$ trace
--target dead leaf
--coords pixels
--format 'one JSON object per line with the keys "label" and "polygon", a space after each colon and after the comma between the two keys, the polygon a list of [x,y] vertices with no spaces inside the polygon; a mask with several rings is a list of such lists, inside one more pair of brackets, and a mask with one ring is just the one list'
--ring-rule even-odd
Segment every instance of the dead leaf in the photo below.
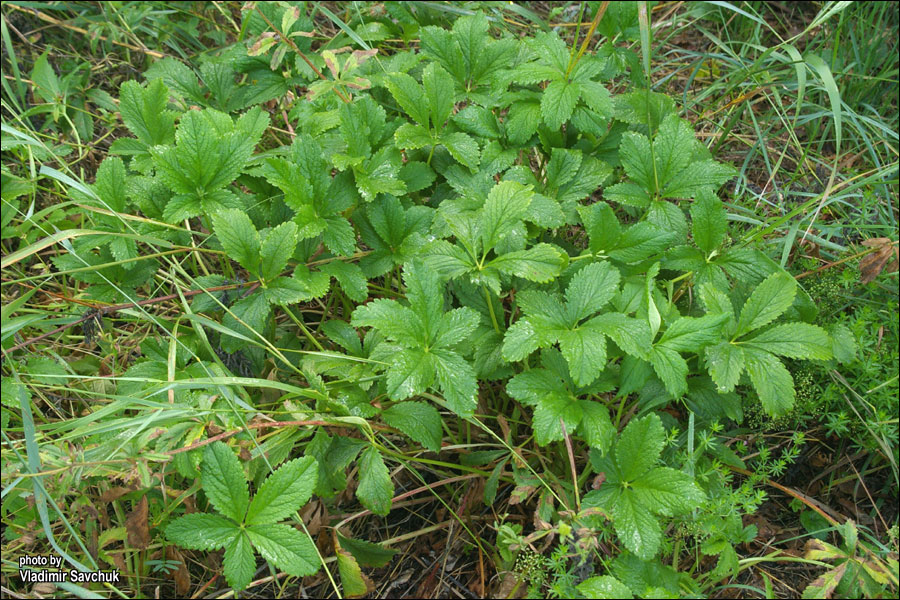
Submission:
{"label": "dead leaf", "polygon": [[127,541],[129,546],[133,548],[145,549],[150,545],[149,520],[149,504],[146,494],[138,502],[136,507],[128,516],[126,520]]}
{"label": "dead leaf", "polygon": [[498,590],[494,597],[501,598],[523,598],[527,591],[527,584],[522,575],[516,572],[511,571],[505,573],[502,579]]}
{"label": "dead leaf", "polygon": [[57,590],[55,584],[48,582],[40,582],[35,584],[32,588],[32,592],[36,598],[53,597]]}
{"label": "dead leaf", "polygon": [[176,595],[182,597],[186,597],[190,589],[190,574],[186,566],[186,561],[184,557],[175,546],[169,546],[167,550],[168,555],[174,560],[180,561],[179,567],[169,574],[175,583]]}
{"label": "dead leaf", "polygon": [[122,552],[116,551],[117,552],[108,553],[111,557],[114,565],[116,569],[118,569],[123,576],[129,574],[129,570],[125,562]]}
{"label": "dead leaf", "polygon": [[864,240],[862,243],[864,246],[876,249],[861,259],[859,266],[861,274],[861,283],[866,284],[872,281],[883,271],[888,273],[897,272],[900,267],[900,248],[888,238],[882,237]]}
{"label": "dead leaf", "polygon": [[811,583],[806,590],[815,590],[815,595],[807,596],[807,591],[804,592],[804,596],[808,597],[831,598],[834,591],[844,574],[849,563],[845,562],[835,568],[827,571]]}
{"label": "dead leaf", "polygon": [[509,440],[511,434],[509,426],[507,421],[502,414],[497,414],[497,421],[501,429],[503,436],[504,440]]}
{"label": "dead leaf", "polygon": [[303,507],[300,512],[303,520],[311,537],[316,537],[324,525],[328,522],[329,518],[327,509],[321,500],[315,499]]}
{"label": "dead leaf", "polygon": [[102,493],[99,500],[104,503],[109,503],[114,501],[126,494],[135,491],[135,487],[114,486]]}

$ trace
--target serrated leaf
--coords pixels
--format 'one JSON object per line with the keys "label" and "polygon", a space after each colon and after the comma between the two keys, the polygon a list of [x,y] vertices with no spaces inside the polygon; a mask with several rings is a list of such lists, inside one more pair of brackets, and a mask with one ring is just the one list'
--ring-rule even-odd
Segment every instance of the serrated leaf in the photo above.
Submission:
{"label": "serrated leaf", "polygon": [[655,513],[666,516],[672,516],[690,511],[699,507],[705,498],[703,491],[688,474],[678,470],[666,467],[656,467],[630,483],[632,492],[642,504]]}
{"label": "serrated leaf", "polygon": [[646,208],[650,204],[652,197],[643,186],[633,183],[627,182],[623,182],[608,187],[604,192],[604,197],[609,200],[622,204],[639,208]]}
{"label": "serrated leaf", "polygon": [[475,330],[481,319],[478,313],[467,306],[442,314],[439,323],[433,334],[434,346],[445,347],[452,346],[467,339]]}
{"label": "serrated leaf", "polygon": [[338,570],[341,580],[344,596],[348,598],[356,598],[365,596],[374,591],[374,584],[362,571],[354,556],[339,546],[335,548],[335,552],[338,565]]}
{"label": "serrated leaf", "polygon": [[576,586],[578,590],[584,597],[600,600],[611,599],[609,600],[628,599],[634,598],[628,587],[612,576],[605,575],[591,577],[583,581]]}
{"label": "serrated leaf", "polygon": [[440,136],[439,141],[449,152],[456,160],[474,172],[477,169],[480,162],[480,150],[477,142],[467,134],[460,132],[443,132]]}
{"label": "serrated leaf", "polygon": [[389,397],[395,400],[402,400],[425,391],[434,381],[435,374],[434,355],[425,352],[420,349],[406,349],[394,355],[390,366],[387,372],[386,384]]}
{"label": "serrated leaf", "polygon": [[570,320],[576,322],[587,317],[603,308],[618,290],[620,275],[617,269],[607,262],[591,263],[577,272],[572,278],[566,290],[567,311]]}
{"label": "serrated leaf", "polygon": [[355,302],[360,303],[365,302],[368,297],[368,286],[366,278],[358,264],[337,260],[325,264],[321,266],[321,271],[335,278],[338,282],[346,295]]}
{"label": "serrated leaf", "polygon": [[585,104],[602,117],[610,117],[613,113],[613,107],[611,95],[606,86],[599,82],[581,80],[579,84],[581,88],[581,97]]}
{"label": "serrated leaf", "polygon": [[235,209],[228,209],[212,215],[213,228],[228,257],[237,261],[254,276],[258,275],[260,259],[260,243],[259,236],[255,227],[246,213]]}
{"label": "serrated leaf", "polygon": [[505,360],[509,362],[514,362],[522,360],[540,347],[541,347],[541,339],[538,335],[533,324],[527,319],[519,319],[508,328],[505,334],[502,349],[502,355]]}
{"label": "serrated leaf", "polygon": [[472,366],[457,353],[443,349],[434,349],[432,353],[434,360],[433,364],[438,384],[449,407],[454,413],[463,418],[467,418],[472,416],[477,405],[476,393],[477,389],[477,380]]}
{"label": "serrated leaf", "polygon": [[325,246],[335,254],[346,256],[351,256],[356,250],[356,235],[350,222],[345,218],[338,216],[329,216],[324,219],[326,226],[322,234],[322,239]]}
{"label": "serrated leaf", "polygon": [[663,334],[657,344],[679,352],[697,352],[703,347],[720,340],[720,327],[725,321],[728,315],[720,314],[707,315],[700,317],[682,317],[673,322]]}
{"label": "serrated leaf", "polygon": [[742,340],[742,345],[751,348],[790,358],[801,359],[827,360],[832,358],[832,342],[827,333],[819,327],[804,323],[795,322],[776,325],[765,330],[749,339]]}
{"label": "serrated leaf", "polygon": [[449,74],[440,66],[433,62],[427,65],[423,71],[423,83],[424,93],[430,112],[432,126],[435,131],[440,131],[450,115],[453,109],[455,92],[453,82]]}
{"label": "serrated leaf", "polygon": [[398,148],[407,149],[418,149],[427,147],[435,143],[435,139],[430,131],[423,126],[405,123],[396,130],[394,136],[395,142]]}
{"label": "serrated leaf", "polygon": [[338,539],[341,546],[352,554],[359,564],[368,567],[372,567],[376,568],[385,566],[398,551],[383,547],[382,545],[362,540],[347,538],[338,533]]}
{"label": "serrated leaf", "polygon": [[235,523],[218,515],[195,513],[184,515],[172,521],[166,528],[166,537],[171,541],[186,549],[201,550],[209,551],[228,546],[236,535],[240,535],[240,529]]}
{"label": "serrated leaf", "polygon": [[429,125],[428,105],[425,100],[425,95],[422,87],[410,76],[404,73],[392,73],[385,80],[386,86],[400,106],[416,123],[427,129]]}
{"label": "serrated leaf", "polygon": [[653,142],[653,156],[655,163],[654,173],[658,187],[654,186],[648,189],[659,193],[666,183],[687,167],[691,160],[691,152],[694,142],[694,133],[691,124],[673,114],[666,117],[660,125]]}
{"label": "serrated leaf", "polygon": [[792,377],[780,360],[773,355],[762,351],[745,348],[744,353],[746,369],[752,384],[758,394],[765,412],[769,415],[775,417],[783,415],[792,408],[795,398],[795,390]]}
{"label": "serrated leaf", "polygon": [[401,431],[414,440],[433,452],[439,452],[441,445],[442,430],[440,416],[437,410],[431,405],[421,402],[400,402],[383,411],[382,416],[387,424]]}
{"label": "serrated leaf", "polygon": [[664,384],[667,391],[675,397],[679,397],[687,392],[687,377],[689,370],[687,363],[678,352],[664,345],[657,345],[650,349],[648,358],[656,373]]}
{"label": "serrated leaf", "polygon": [[283,305],[293,304],[324,295],[327,291],[327,287],[330,280],[328,275],[319,272],[307,273],[307,277],[301,278],[296,276],[301,267],[305,270],[305,265],[300,265],[295,271],[295,276],[289,277],[277,277],[269,282],[263,293],[266,300],[272,304]]}
{"label": "serrated leaf", "polygon": [[599,328],[619,346],[625,353],[639,358],[646,359],[652,342],[652,337],[649,325],[646,321],[628,317],[620,313],[604,313],[590,320],[595,326]]}
{"label": "serrated leaf", "polygon": [[525,102],[521,101],[514,104],[509,111],[504,122],[509,140],[512,144],[521,144],[525,142],[535,134],[541,121],[541,107],[539,102]]}
{"label": "serrated leaf", "polygon": [[247,535],[243,532],[239,532],[226,547],[223,562],[225,577],[229,585],[236,590],[243,590],[251,582],[256,566],[253,549]]}
{"label": "serrated leaf", "polygon": [[414,261],[404,266],[403,281],[406,287],[406,295],[412,309],[419,317],[425,327],[427,340],[432,340],[435,332],[439,326],[443,312],[444,301],[442,288],[437,274],[431,270],[427,269],[421,261]]}
{"label": "serrated leaf", "polygon": [[259,250],[260,264],[260,275],[263,280],[269,281],[281,274],[294,252],[297,242],[297,225],[293,222],[287,222],[279,225],[270,231],[260,246]]}
{"label": "serrated leaf", "polygon": [[313,541],[305,534],[285,524],[258,524],[249,526],[245,529],[247,536],[262,557],[284,572],[299,577],[311,575],[318,571],[321,563]]}
{"label": "serrated leaf", "polygon": [[541,113],[544,123],[553,130],[558,130],[571,117],[581,93],[581,88],[579,84],[557,79],[550,82],[544,91],[541,100]]}
{"label": "serrated leaf", "polygon": [[726,293],[717,288],[712,283],[704,283],[700,285],[700,300],[706,310],[707,313],[714,314],[719,313],[727,315],[730,321],[734,319],[734,309],[731,300]]}
{"label": "serrated leaf", "polygon": [[582,153],[577,150],[572,150],[560,148],[553,148],[551,152],[551,158],[546,168],[547,187],[550,189],[557,189],[562,185],[572,180],[578,172],[582,162]]}
{"label": "serrated leaf", "polygon": [[697,196],[690,209],[692,221],[692,233],[695,244],[707,255],[720,246],[724,240],[727,229],[727,221],[724,207],[720,199],[710,192],[706,192]]}
{"label": "serrated leaf", "polygon": [[[238,301],[232,306],[230,310],[223,318],[222,325],[237,334],[254,341],[258,341],[260,336],[264,334],[266,326],[271,310],[265,296],[260,293],[254,293],[249,296]],[[222,347],[228,352],[233,352],[243,346],[246,342],[236,337],[224,337],[222,341]]]}
{"label": "serrated leaf", "polygon": [[309,456],[287,461],[265,479],[249,506],[246,519],[248,525],[273,523],[282,520],[298,510],[308,501],[316,485],[318,476],[318,466],[314,457]]}
{"label": "serrated leaf", "polygon": [[659,417],[652,413],[644,417],[631,420],[620,435],[615,448],[615,460],[621,471],[622,481],[633,481],[648,472],[658,460],[665,442],[665,432]]}
{"label": "serrated leaf", "polygon": [[351,322],[354,327],[372,327],[379,330],[389,339],[411,346],[416,346],[425,342],[424,333],[424,327],[419,316],[407,307],[402,306],[394,300],[380,298],[356,308],[353,313]]}
{"label": "serrated leaf", "polygon": [[201,484],[206,495],[218,512],[238,523],[242,523],[246,514],[249,503],[249,491],[247,482],[240,464],[236,456],[227,445],[221,442],[215,442],[204,449],[201,471]]}
{"label": "serrated leaf", "polygon": [[168,98],[168,90],[162,80],[156,79],[151,81],[144,87],[135,81],[125,81],[120,88],[119,107],[123,122],[136,137],[148,146],[171,144],[174,140],[176,112],[167,110]]}
{"label": "serrated leaf", "polygon": [[543,283],[551,280],[557,276],[565,264],[566,257],[552,245],[540,243],[526,250],[511,252],[499,256],[490,261],[487,265],[507,274],[514,275],[533,282]]}
{"label": "serrated leaf", "polygon": [[708,193],[724,184],[736,175],[736,170],[732,167],[709,159],[694,162],[690,164],[669,182],[662,193],[663,197],[670,198],[694,198],[703,193]]}
{"label": "serrated leaf", "polygon": [[784,313],[792,305],[796,292],[797,284],[793,277],[783,272],[774,272],[756,287],[743,306],[737,325],[737,335],[739,336],[764,326],[773,321]]}
{"label": "serrated leaf", "polygon": [[855,337],[848,327],[842,324],[832,324],[829,328],[829,333],[833,343],[832,350],[834,356],[837,361],[842,364],[848,364],[857,359],[857,342]]}
{"label": "serrated leaf", "polygon": [[601,329],[588,322],[582,326],[569,330],[560,331],[557,335],[560,349],[568,364],[572,378],[577,385],[583,387],[588,385],[597,378],[606,366],[606,339]]}
{"label": "serrated leaf", "polygon": [[127,201],[126,192],[126,173],[124,164],[120,158],[116,157],[105,158],[97,171],[96,179],[93,188],[102,201],[105,207],[115,212],[123,212],[126,208]]}
{"label": "serrated leaf", "polygon": [[616,436],[616,430],[611,421],[608,410],[602,403],[586,400],[579,400],[582,411],[582,418],[578,429],[584,439],[591,448],[595,448],[605,454],[609,449]]}
{"label": "serrated leaf", "polygon": [[504,181],[497,184],[492,188],[484,205],[481,220],[481,227],[482,245],[485,250],[492,249],[508,234],[512,231],[514,226],[520,223],[527,214],[534,194],[531,188],[512,181]]}
{"label": "serrated leaf", "polygon": [[457,112],[452,118],[453,122],[461,129],[465,132],[476,136],[488,138],[499,138],[500,132],[496,118],[492,112],[487,108],[474,105],[470,105]]}
{"label": "serrated leaf", "polygon": [[656,191],[656,179],[651,159],[652,155],[651,144],[647,137],[635,132],[627,132],[622,135],[619,151],[623,166],[630,179],[640,186],[644,191]]}
{"label": "serrated leaf", "polygon": [[400,178],[405,182],[407,191],[409,193],[417,192],[427,188],[435,181],[436,175],[429,165],[425,163],[417,161],[409,161],[403,165],[400,170]]}
{"label": "serrated leaf", "polygon": [[726,341],[705,348],[706,363],[711,377],[715,383],[719,392],[731,392],[738,383],[744,368],[744,354],[742,349],[730,342]]}
{"label": "serrated leaf", "polygon": [[396,148],[386,147],[365,161],[364,165],[354,167],[353,172],[358,190],[366,202],[371,202],[380,194],[403,195],[406,191],[405,184],[399,177],[399,156]]}
{"label": "serrated leaf", "polygon": [[356,492],[357,497],[363,505],[375,514],[382,515],[387,515],[390,511],[394,488],[390,478],[390,474],[378,450],[373,446],[369,446],[362,454],[358,461],[359,482]]}
{"label": "serrated leaf", "polygon": [[662,536],[662,530],[657,520],[635,496],[629,493],[623,493],[619,497],[612,509],[613,524],[619,538],[627,549],[643,560],[650,560],[657,554]]}

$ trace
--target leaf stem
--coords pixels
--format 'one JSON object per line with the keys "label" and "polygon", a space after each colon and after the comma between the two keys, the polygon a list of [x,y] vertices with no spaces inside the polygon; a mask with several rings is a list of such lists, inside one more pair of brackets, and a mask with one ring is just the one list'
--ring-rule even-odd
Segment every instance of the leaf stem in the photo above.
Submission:
{"label": "leaf stem", "polygon": [[[278,33],[279,37],[289,45],[306,63],[316,74],[320,78],[326,81],[330,81],[309,59],[299,48],[296,43],[278,29],[274,25],[256,4],[254,8],[266,23],[274,32]],[[331,88],[345,104],[351,102],[348,98],[342,94],[336,86]]]}
{"label": "leaf stem", "polygon": [[297,318],[289,308],[285,306],[283,308],[285,312],[291,319],[301,330],[304,334],[313,344],[319,351],[324,351],[324,347],[320,343],[311,333],[302,321],[303,320]]}
{"label": "leaf stem", "polygon": [[600,21],[608,8],[609,1],[605,0],[600,6],[595,16],[583,41],[582,45],[574,59],[570,61],[566,74],[566,79],[568,79],[574,67],[578,62],[586,51],[592,37]]}
{"label": "leaf stem", "polygon": [[486,286],[482,285],[483,290],[488,307],[492,323],[495,330],[498,334],[502,333],[500,329],[496,315],[494,309],[491,297],[489,292]]}

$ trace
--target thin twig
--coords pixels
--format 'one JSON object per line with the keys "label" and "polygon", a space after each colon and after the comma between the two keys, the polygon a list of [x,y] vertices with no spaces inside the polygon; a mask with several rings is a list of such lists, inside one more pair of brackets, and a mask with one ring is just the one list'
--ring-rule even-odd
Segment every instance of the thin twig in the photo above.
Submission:
{"label": "thin twig", "polygon": [[15,345],[4,351],[4,354],[13,352],[33,344],[97,316],[135,307],[151,305],[176,299],[182,296],[188,298],[203,293],[233,289],[249,285],[253,286],[247,291],[252,291],[259,286],[259,282],[247,282],[218,286],[197,290],[192,290],[178,294],[174,294],[142,300],[137,302],[125,303],[94,308],[75,321],[65,324],[55,329]]}
{"label": "thin twig", "polygon": [[[317,75],[320,78],[326,81],[330,80],[319,70],[299,48],[294,41],[277,29],[275,26],[262,11],[257,4],[254,8],[271,29],[297,53]],[[331,88],[345,104],[351,100],[343,95],[336,87]]]}

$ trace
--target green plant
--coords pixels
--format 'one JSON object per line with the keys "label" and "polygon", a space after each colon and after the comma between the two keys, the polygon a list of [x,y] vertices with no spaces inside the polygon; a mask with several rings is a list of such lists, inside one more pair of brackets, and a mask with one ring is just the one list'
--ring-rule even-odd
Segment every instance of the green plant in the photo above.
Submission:
{"label": "green plant", "polygon": [[[283,522],[316,497],[324,527],[335,527],[332,545],[345,594],[364,594],[370,587],[361,568],[385,565],[393,552],[341,534],[344,524],[370,513],[385,517],[410,494],[431,493],[470,534],[471,498],[437,492],[435,482],[484,479],[483,502],[530,505],[535,531],[526,535],[521,523],[498,525],[495,565],[528,573],[534,595],[606,597],[702,594],[741,570],[737,551],[757,534],[740,519],[763,504],[763,486],[798,457],[802,431],[780,456],[758,441],[757,473],[736,485],[731,475],[746,472],[743,424],[755,430],[809,416],[816,406],[806,385],[816,383],[833,409],[843,388],[823,386],[821,373],[851,372],[853,337],[872,347],[871,314],[852,319],[839,301],[817,302],[829,290],[802,287],[787,269],[800,224],[788,213],[769,219],[722,195],[723,185],[747,174],[720,162],[719,145],[702,143],[671,97],[630,83],[653,78],[626,73],[636,54],[609,41],[640,38],[649,64],[647,3],[597,10],[585,39],[547,30],[522,40],[497,31],[504,6],[457,18],[447,30],[427,11],[460,10],[456,5],[385,5],[386,18],[371,6],[348,4],[351,26],[323,5],[249,4],[235,28],[236,44],[183,63],[168,56],[118,90],[122,126],[89,186],[20,120],[4,125],[3,286],[4,381],[35,396],[3,392],[3,423],[30,434],[27,467],[13,438],[2,460],[44,484],[45,472],[68,471],[69,443],[78,446],[78,477],[126,477],[147,490],[156,476],[172,489],[206,498],[218,514],[160,515],[168,541],[196,551],[225,548],[225,578],[236,591],[247,587],[255,570],[255,551],[290,576],[309,575],[325,563],[308,536]],[[887,379],[871,407],[873,440],[890,462],[891,382]],[[849,413],[830,410],[823,423],[833,435],[852,430]],[[17,497],[11,523],[19,533],[34,515]],[[325,18],[340,30],[329,44],[313,47]],[[48,317],[73,302],[88,306],[56,322]],[[396,46],[387,33],[422,40],[418,48]],[[543,538],[550,557],[522,553]],[[51,208],[34,212],[24,200],[39,195]],[[598,23],[608,45],[589,52]],[[22,404],[38,413],[40,437]],[[136,474],[116,475],[117,463],[128,463]],[[361,48],[343,54],[337,39]]]}
{"label": "green plant", "polygon": [[295,576],[311,575],[320,568],[320,558],[310,537],[279,521],[297,512],[309,499],[316,485],[318,473],[315,459],[307,456],[284,463],[265,480],[251,500],[243,470],[236,456],[225,444],[217,442],[204,449],[201,471],[201,488],[219,515],[196,513],[184,515],[172,521],[166,529],[166,537],[183,547],[201,550],[225,549],[224,570],[227,581],[236,590],[241,590],[249,584],[255,570],[254,549],[275,566]]}
{"label": "green plant", "polygon": [[803,598],[827,598],[836,593],[843,597],[864,596],[870,598],[882,597],[889,589],[896,590],[898,586],[898,566],[896,555],[880,556],[858,541],[859,534],[855,523],[850,519],[837,528],[843,539],[842,547],[838,547],[819,539],[812,538],[807,542],[805,558],[813,560],[833,562],[833,566],[803,590]]}

